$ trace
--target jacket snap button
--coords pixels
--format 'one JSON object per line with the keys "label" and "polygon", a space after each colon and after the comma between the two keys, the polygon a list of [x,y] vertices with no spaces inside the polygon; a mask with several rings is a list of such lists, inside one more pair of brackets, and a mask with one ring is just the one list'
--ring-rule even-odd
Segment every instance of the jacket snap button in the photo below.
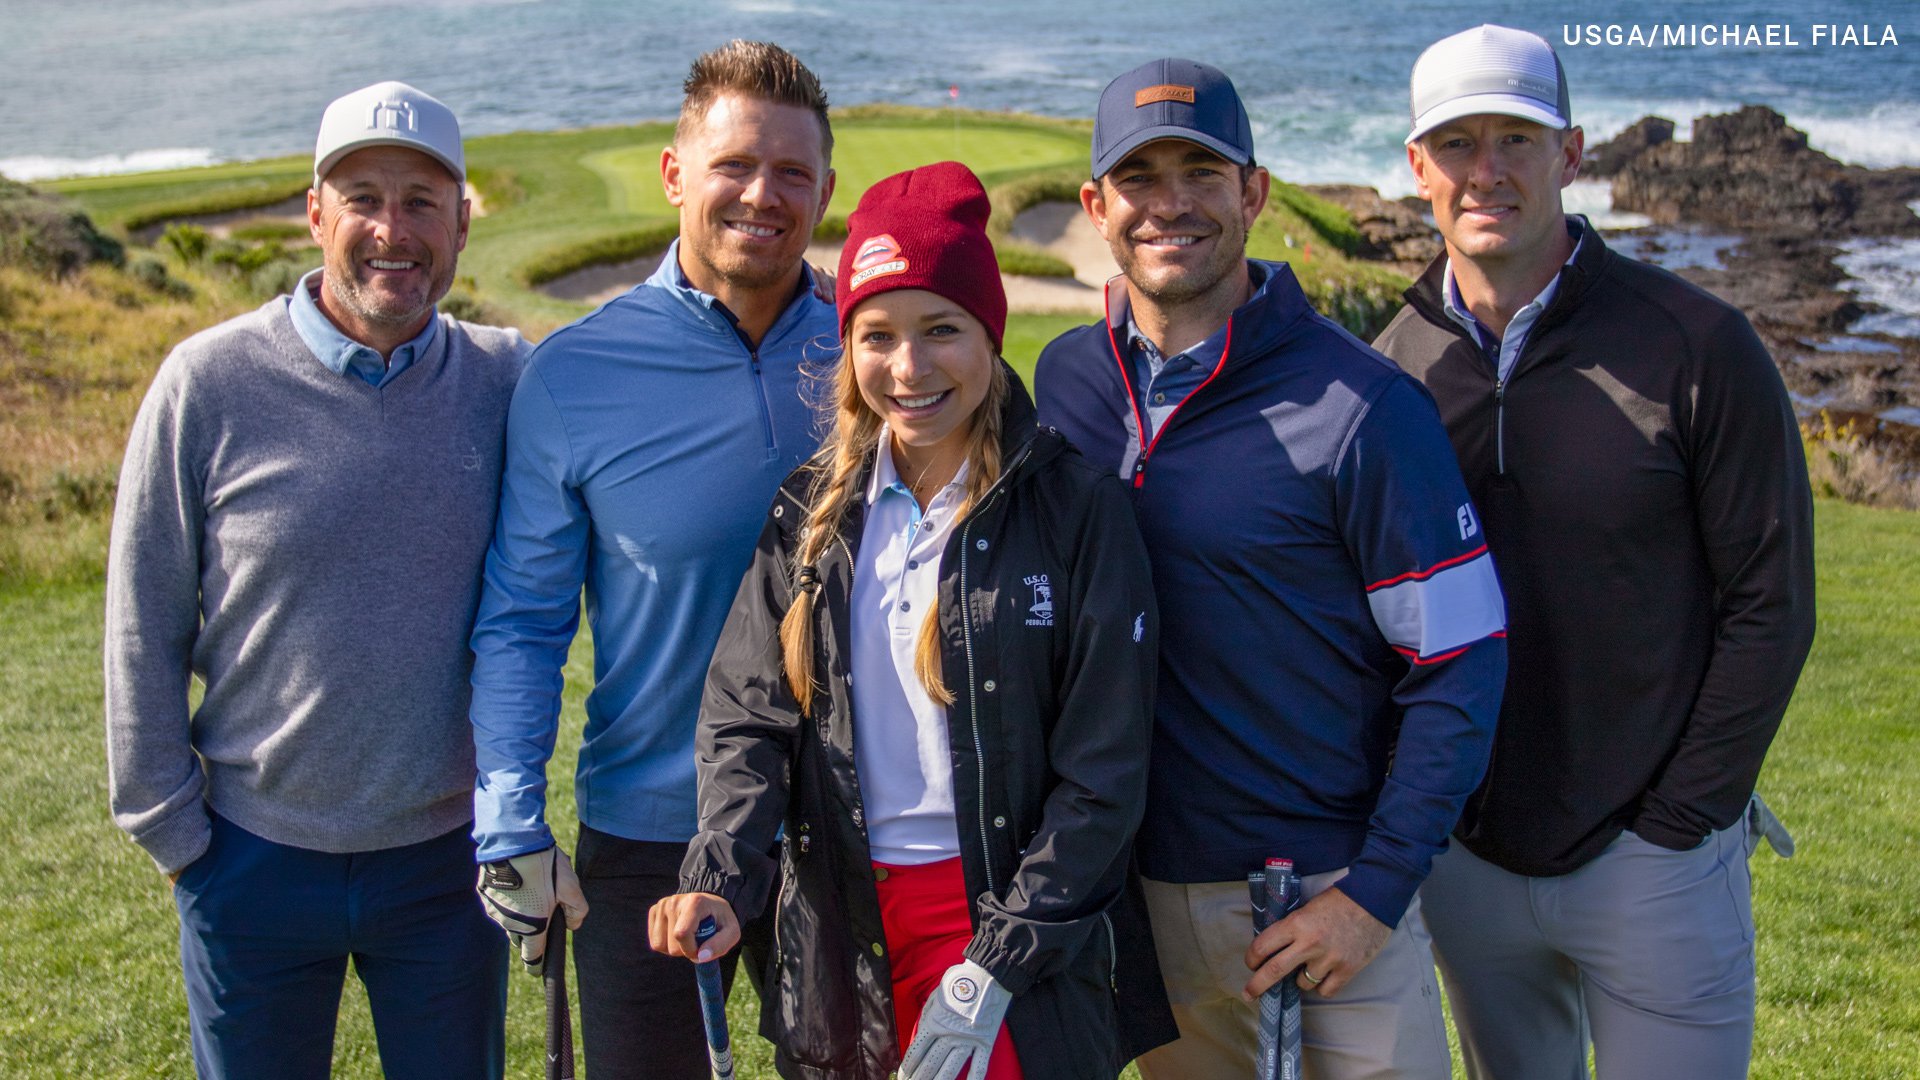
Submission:
{"label": "jacket snap button", "polygon": [[783,506],[776,506],[773,510],[773,516],[776,518],[780,518],[783,516],[784,508]]}
{"label": "jacket snap button", "polygon": [[979,550],[984,551],[988,549],[989,545],[989,541],[983,538],[976,541],[976,548]]}
{"label": "jacket snap button", "polygon": [[874,867],[875,881],[885,882],[889,876],[889,871],[883,867]]}
{"label": "jacket snap button", "polygon": [[984,682],[983,689],[987,692],[992,692],[996,689],[997,683],[993,680],[989,679]]}
{"label": "jacket snap button", "polygon": [[884,950],[882,944],[878,942],[874,942],[871,946],[871,950],[874,956],[879,957],[884,956]]}
{"label": "jacket snap button", "polygon": [[1006,819],[1002,816],[996,816],[993,823],[996,828],[1004,828],[1006,825]]}

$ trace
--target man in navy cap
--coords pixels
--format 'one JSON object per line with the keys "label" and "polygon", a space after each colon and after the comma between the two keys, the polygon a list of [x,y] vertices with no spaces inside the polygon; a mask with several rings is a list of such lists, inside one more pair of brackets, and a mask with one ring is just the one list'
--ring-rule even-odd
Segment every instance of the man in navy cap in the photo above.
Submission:
{"label": "man in navy cap", "polygon": [[1586,219],[1565,214],[1560,193],[1577,175],[1584,137],[1571,118],[1566,76],[1549,43],[1526,31],[1486,24],[1440,40],[1412,68],[1409,166],[1446,243],[1378,344],[1435,394],[1511,596],[1515,646],[1492,768],[1423,890],[1469,1076],[1479,1080],[1585,1080],[1590,1043],[1600,1077],[1730,1080],[1748,1075],[1755,979],[1748,853],[1774,823],[1753,788],[1814,636],[1812,507],[1795,413],[1774,363],[1740,311],[1678,277],[1614,253]]}
{"label": "man in navy cap", "polygon": [[[1359,1077],[1449,1077],[1450,1065],[1435,977],[1416,891],[1485,768],[1505,665],[1503,605],[1478,522],[1431,400],[1418,383],[1311,308],[1287,265],[1246,258],[1248,235],[1268,199],[1269,174],[1255,164],[1249,120],[1231,81],[1205,64],[1166,58],[1119,76],[1101,96],[1082,206],[1107,240],[1123,274],[1107,287],[1107,319],[1066,333],[1044,351],[1035,376],[1040,417],[1130,484],[1150,556],[1164,626],[1148,806],[1137,847],[1164,976],[1182,1038],[1140,1059],[1148,1080],[1249,1075],[1258,1049],[1255,995],[1299,969],[1307,1071],[1319,1080]],[[1246,877],[1269,857],[1290,857],[1303,875],[1307,904],[1255,938]]]}

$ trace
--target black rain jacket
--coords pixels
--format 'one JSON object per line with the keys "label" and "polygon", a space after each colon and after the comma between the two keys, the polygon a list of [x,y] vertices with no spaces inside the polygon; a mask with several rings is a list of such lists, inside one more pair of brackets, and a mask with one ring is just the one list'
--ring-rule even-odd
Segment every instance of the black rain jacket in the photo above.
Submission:
{"label": "black rain jacket", "polygon": [[[1132,1057],[1176,1037],[1130,852],[1144,803],[1157,646],[1157,620],[1147,557],[1121,484],[1088,465],[1055,430],[1035,430],[1031,402],[1015,377],[1005,425],[1003,478],[952,532],[943,555],[938,595],[944,678],[958,699],[948,710],[958,829],[975,933],[965,952],[1013,994],[1005,1022],[1027,1075],[1055,1080],[1111,1080]],[[793,560],[815,475],[804,467],[786,479],[773,505],[710,666],[698,731],[699,827],[682,870],[681,889],[723,896],[744,923],[775,900],[775,946],[763,1001],[761,1033],[774,1043],[784,1077],[880,1080],[895,1069],[902,1053],[852,742],[849,597],[865,505],[856,498],[836,542],[816,567],[816,694],[811,715],[802,715],[785,679],[776,630],[794,595]],[[1051,589],[1052,611],[1039,615],[1034,585],[1043,574]],[[784,825],[778,864],[766,855]]]}

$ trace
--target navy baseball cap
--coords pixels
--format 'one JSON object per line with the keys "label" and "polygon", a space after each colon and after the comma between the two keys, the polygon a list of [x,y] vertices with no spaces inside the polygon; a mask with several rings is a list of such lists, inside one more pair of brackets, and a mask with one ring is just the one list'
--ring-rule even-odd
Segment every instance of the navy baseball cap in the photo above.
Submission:
{"label": "navy baseball cap", "polygon": [[1157,139],[1178,138],[1204,146],[1239,166],[1253,162],[1253,141],[1249,118],[1232,82],[1220,70],[1188,59],[1164,58],[1146,63],[1112,80],[1100,97],[1092,138],[1092,175],[1097,180],[1138,147]]}

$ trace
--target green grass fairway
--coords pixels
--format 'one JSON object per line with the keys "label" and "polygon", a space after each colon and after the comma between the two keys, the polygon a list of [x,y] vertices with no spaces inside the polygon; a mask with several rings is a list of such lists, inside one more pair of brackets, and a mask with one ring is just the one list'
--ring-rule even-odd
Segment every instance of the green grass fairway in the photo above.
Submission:
{"label": "green grass fairway", "polygon": [[[1920,696],[1920,514],[1819,503],[1820,629],[1814,653],[1761,784],[1799,838],[1801,854],[1791,862],[1756,855],[1756,908],[1760,929],[1760,1010],[1754,1076],[1767,1080],[1913,1077],[1920,1060],[1920,743],[1911,713]],[[80,584],[0,591],[0,687],[0,770],[8,778],[0,809],[0,834],[14,838],[12,864],[0,885],[0,905],[17,917],[8,943],[9,977],[0,986],[0,1073],[12,1078],[190,1076],[173,909],[165,885],[148,860],[107,821],[101,734],[100,587]],[[572,824],[570,748],[577,745],[591,647],[582,641],[569,662],[567,707],[550,796],[566,840]],[[541,1007],[534,980],[515,974],[510,1009],[510,1076],[539,1077]],[[362,991],[350,980],[337,1043],[336,1075],[377,1077],[379,1073]],[[734,1000],[734,1030],[744,1078],[771,1078],[770,1056],[756,1036],[750,994]]]}
{"label": "green grass fairway", "polygon": [[[660,186],[660,153],[673,136],[670,123],[652,123],[555,132],[528,132],[472,138],[466,143],[470,180],[483,199],[486,215],[475,220],[459,271],[506,320],[538,335],[589,310],[586,305],[562,301],[528,285],[526,269],[560,253],[639,232],[654,234],[677,219]],[[976,170],[990,191],[1031,178],[1066,177],[1072,186],[1087,167],[1089,123],[1010,114],[874,105],[834,115],[836,188],[826,215],[843,220],[872,182],[903,169],[944,159],[961,159]],[[69,196],[109,230],[125,231],[165,220],[271,204],[300,188],[310,164],[293,157],[192,169],[56,181],[44,186]],[[1363,309],[1376,315],[1397,308],[1404,281],[1378,266],[1351,260],[1342,251],[1356,236],[1344,213],[1297,190],[1276,183],[1276,195],[1249,239],[1252,255],[1292,262],[1311,296],[1334,316]]]}

